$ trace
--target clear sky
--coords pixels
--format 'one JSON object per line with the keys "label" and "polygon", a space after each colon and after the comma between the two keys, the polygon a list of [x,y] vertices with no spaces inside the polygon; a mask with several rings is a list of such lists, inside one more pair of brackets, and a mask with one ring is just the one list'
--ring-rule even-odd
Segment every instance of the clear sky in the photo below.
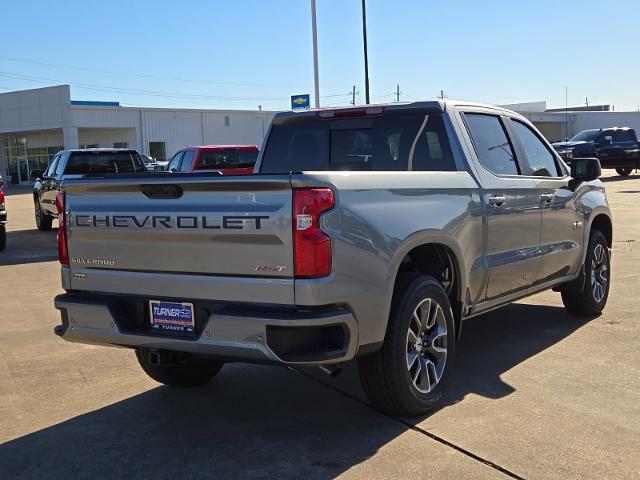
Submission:
{"label": "clear sky", "polygon": [[[72,84],[72,99],[112,100],[127,105],[208,108],[288,108],[290,94],[313,93],[313,69],[309,0],[128,0],[90,1],[82,0],[46,1],[23,0],[3,2],[0,32],[0,92],[63,83]],[[640,106],[640,1],[530,0],[386,0],[367,0],[367,8],[372,102],[392,101],[396,84],[400,84],[401,100],[434,99],[443,89],[447,97],[501,104],[547,99],[548,107],[564,107],[567,85],[570,105],[607,103],[615,105],[616,110],[637,110]],[[364,102],[364,86],[360,0],[317,0],[321,101],[325,105],[348,104],[353,84],[360,93],[356,102]]]}

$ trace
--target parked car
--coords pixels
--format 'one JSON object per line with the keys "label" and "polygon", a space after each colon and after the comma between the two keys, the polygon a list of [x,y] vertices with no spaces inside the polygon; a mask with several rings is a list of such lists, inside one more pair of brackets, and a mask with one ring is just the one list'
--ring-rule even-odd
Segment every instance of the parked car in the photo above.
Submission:
{"label": "parked car", "polygon": [[2,176],[0,176],[0,252],[6,248],[6,230],[7,216],[5,203],[5,199],[3,187],[4,186]]}
{"label": "parked car", "polygon": [[58,217],[56,206],[56,197],[61,189],[63,181],[72,176],[85,175],[91,175],[98,176],[110,174],[138,173],[147,171],[145,165],[138,152],[132,149],[119,149],[95,148],[93,149],[80,149],[64,150],[56,154],[44,172],[37,172],[38,177],[34,185],[33,193],[35,218],[38,230],[46,231],[51,229],[53,219]]}
{"label": "parked car", "polygon": [[634,129],[626,127],[614,127],[610,128],[584,130],[580,132],[566,142],[559,142],[551,144],[568,164],[575,158],[595,157],[599,159],[602,168],[616,169],[618,174],[624,176],[630,175],[634,169],[640,168],[640,146]]}
{"label": "parked car", "polygon": [[334,373],[342,363],[356,357],[365,392],[377,407],[401,415],[420,415],[438,405],[450,376],[463,320],[550,288],[560,292],[566,309],[573,314],[595,316],[606,306],[609,289],[612,222],[597,158],[574,159],[570,172],[537,129],[522,115],[495,107],[446,101],[277,113],[254,176],[165,174],[147,178],[108,176],[94,180],[70,179],[58,201],[65,225],[59,246],[64,293],[54,299],[62,321],[53,331],[67,341],[133,348],[144,371],[155,380],[170,385],[195,386],[209,381],[228,362],[249,362],[320,367]]}
{"label": "parked car", "polygon": [[155,172],[158,167],[158,163],[153,158],[148,156],[144,154],[139,154],[141,159],[143,162],[147,170],[153,172],[154,170]]}
{"label": "parked car", "polygon": [[172,157],[167,168],[170,172],[196,172],[200,173],[209,172],[216,172],[226,175],[252,174],[259,151],[258,147],[254,145],[211,145],[209,146],[198,146],[186,148],[179,151]]}

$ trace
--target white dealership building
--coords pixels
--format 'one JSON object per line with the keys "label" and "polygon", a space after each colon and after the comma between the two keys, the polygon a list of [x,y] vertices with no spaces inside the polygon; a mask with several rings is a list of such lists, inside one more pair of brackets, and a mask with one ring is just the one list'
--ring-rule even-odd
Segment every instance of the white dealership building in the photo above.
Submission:
{"label": "white dealership building", "polygon": [[[64,148],[117,147],[134,148],[159,160],[168,159],[179,149],[187,146],[217,144],[244,144],[261,145],[266,131],[275,113],[256,110],[212,110],[130,107],[120,106],[118,102],[72,101],[69,84],[51,87],[9,92],[0,94],[0,174],[8,178],[8,184],[30,184],[32,170],[43,170],[55,153]],[[551,142],[570,137],[580,130],[616,126],[630,126],[640,133],[640,112],[616,112],[603,105],[600,111],[584,111],[582,106],[568,111],[547,110],[546,101],[504,105],[523,114],[531,120]]]}
{"label": "white dealership building", "polygon": [[6,176],[14,184],[28,184],[31,180],[31,170],[44,169],[55,153],[64,148],[119,147],[134,148],[159,160],[167,159],[179,149],[187,146],[217,144],[242,144],[261,145],[265,133],[275,113],[256,110],[211,110],[129,107],[120,106],[117,102],[72,101],[69,84],[51,87],[9,92],[0,94],[0,175]]}

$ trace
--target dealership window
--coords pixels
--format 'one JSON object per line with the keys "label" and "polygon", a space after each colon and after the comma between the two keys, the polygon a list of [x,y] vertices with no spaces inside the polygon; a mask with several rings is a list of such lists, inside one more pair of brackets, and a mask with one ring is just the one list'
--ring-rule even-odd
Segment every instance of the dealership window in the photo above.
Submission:
{"label": "dealership window", "polygon": [[6,172],[0,172],[11,176],[11,183],[28,183],[32,181],[34,173],[41,172],[45,170],[55,155],[65,147],[59,146],[29,148],[27,138],[5,138],[4,143],[4,150],[6,161]]}
{"label": "dealership window", "polygon": [[229,127],[230,125],[230,117],[229,115],[225,115],[224,120],[224,125],[225,127]]}
{"label": "dealership window", "polygon": [[149,142],[149,155],[157,161],[166,161],[166,153],[165,142]]}
{"label": "dealership window", "polygon": [[114,142],[113,144],[113,148],[128,148],[128,142]]}
{"label": "dealership window", "polygon": [[82,149],[86,149],[97,148],[100,146],[97,144],[80,144],[80,148]]}

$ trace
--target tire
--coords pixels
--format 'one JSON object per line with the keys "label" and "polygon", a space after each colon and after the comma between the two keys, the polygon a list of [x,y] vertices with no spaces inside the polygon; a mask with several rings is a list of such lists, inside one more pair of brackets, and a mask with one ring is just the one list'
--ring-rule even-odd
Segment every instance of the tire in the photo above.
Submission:
{"label": "tire", "polygon": [[[433,277],[426,275],[408,277],[395,292],[383,347],[373,354],[359,358],[359,371],[362,385],[370,401],[380,410],[399,416],[414,416],[423,415],[439,404],[452,367],[455,354],[455,339],[453,315],[448,298],[441,284]],[[417,323],[421,316],[422,321],[419,328]],[[417,336],[418,328],[424,333]]]}
{"label": "tire", "polygon": [[35,199],[34,206],[34,211],[36,224],[38,231],[51,231],[53,218],[42,211],[39,199]]}
{"label": "tire", "polygon": [[616,171],[619,175],[624,176],[628,176],[632,173],[633,169],[632,167],[622,167],[620,168],[616,168]]}
{"label": "tire", "polygon": [[223,362],[195,357],[189,355],[185,353],[168,351],[162,351],[163,355],[167,355],[172,359],[172,364],[152,364],[150,360],[150,349],[139,348],[135,350],[137,359],[144,372],[155,381],[166,385],[182,387],[193,387],[202,385],[210,381],[222,368],[224,364]]}
{"label": "tire", "polygon": [[5,225],[0,225],[0,252],[6,249],[6,229]]}
{"label": "tire", "polygon": [[563,304],[568,312],[574,315],[593,317],[599,315],[605,307],[608,297],[610,285],[610,259],[607,241],[603,234],[597,230],[591,230],[584,266],[584,277],[577,280],[579,284],[574,284],[561,292]]}

